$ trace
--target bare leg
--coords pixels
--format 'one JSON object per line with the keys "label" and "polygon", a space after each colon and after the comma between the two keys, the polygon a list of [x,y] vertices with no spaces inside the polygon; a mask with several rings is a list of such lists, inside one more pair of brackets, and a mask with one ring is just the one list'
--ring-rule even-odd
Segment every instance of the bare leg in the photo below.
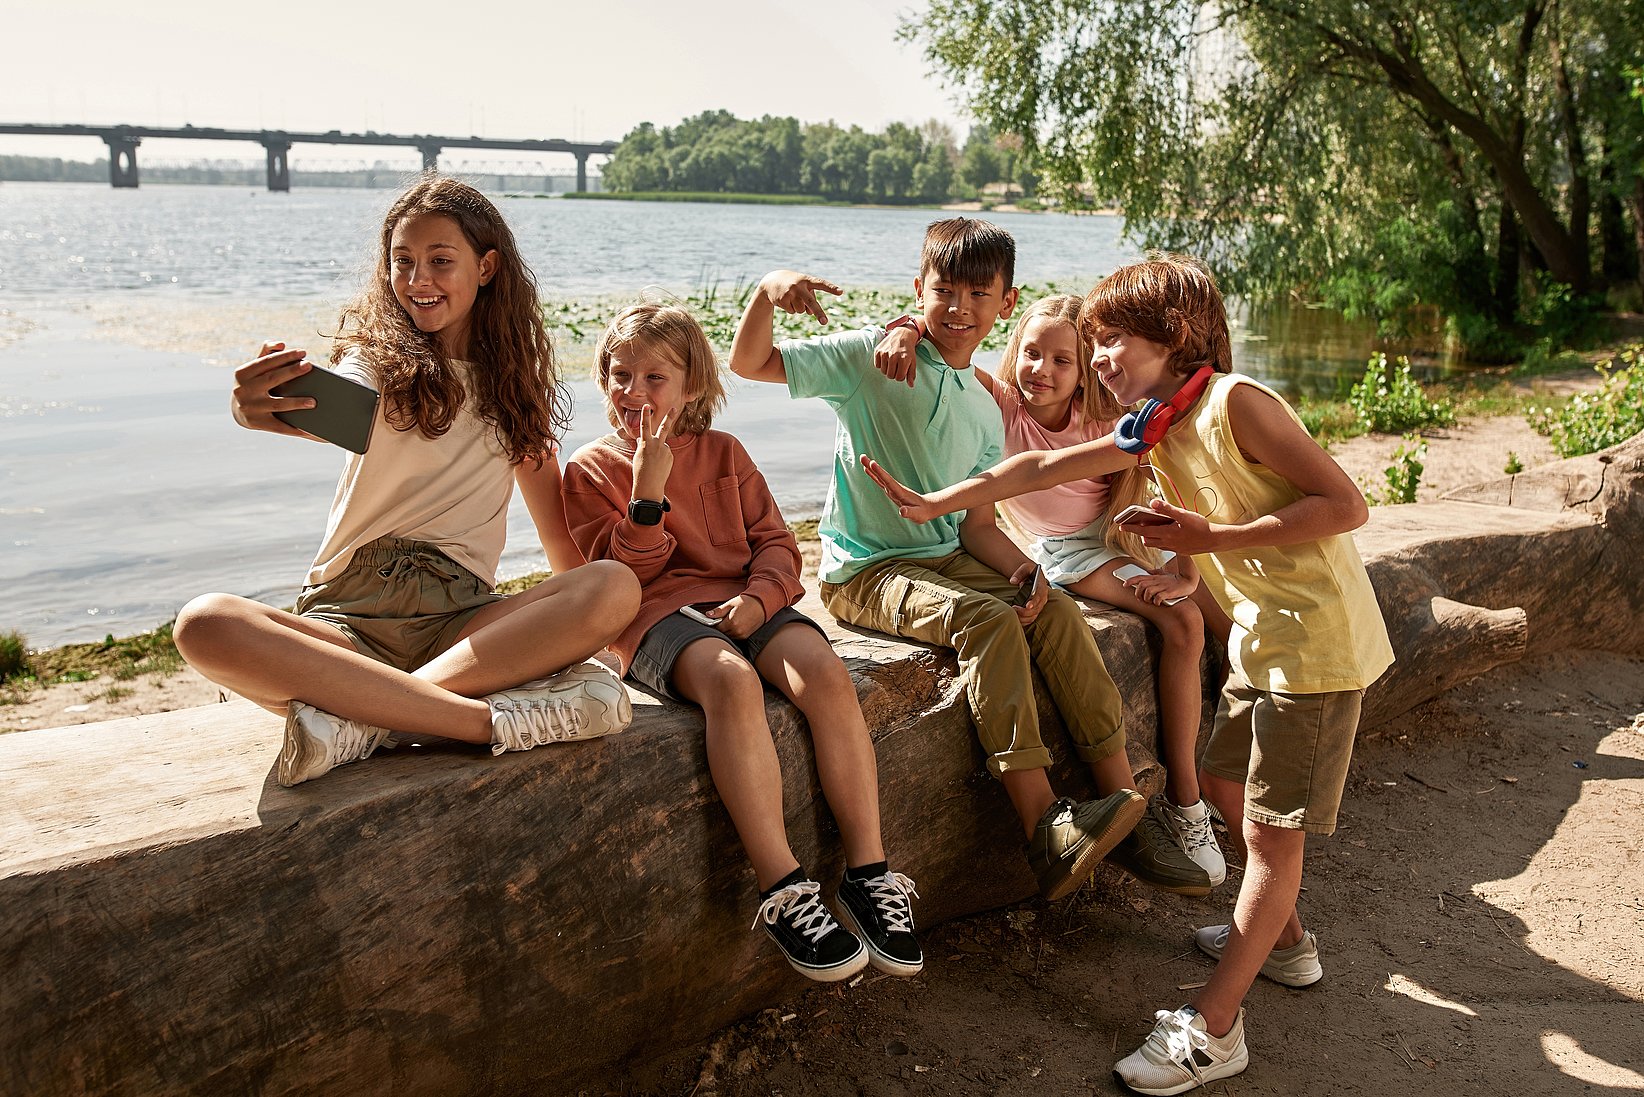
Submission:
{"label": "bare leg", "polygon": [[[1114,570],[1133,561],[1123,557],[1107,564],[1069,588],[1072,592],[1142,616],[1159,631],[1162,641],[1157,672],[1163,760],[1167,771],[1166,794],[1175,805],[1191,806],[1201,799],[1196,775],[1195,751],[1202,712],[1202,684],[1199,666],[1204,644],[1204,620],[1196,604],[1190,598],[1174,605],[1157,605],[1139,598],[1132,589],[1113,577]],[[1101,786],[1098,774],[1098,783],[1104,795],[1116,790]]]}
{"label": "bare leg", "polygon": [[1202,770],[1197,774],[1205,798],[1220,814],[1228,829],[1229,841],[1243,853],[1247,853],[1242,833],[1243,808],[1245,788],[1242,783],[1230,781]]}
{"label": "bare leg", "polygon": [[782,780],[776,751],[764,712],[763,684],[755,668],[724,640],[700,639],[684,649],[673,667],[673,686],[681,696],[702,706],[706,721],[706,744],[711,777],[754,868],[759,888],[765,891],[799,865],[786,838],[782,804]]}
{"label": "bare leg", "polygon": [[1249,855],[1226,947],[1208,983],[1196,997],[1192,1005],[1202,1014],[1211,1035],[1225,1035],[1232,1025],[1242,1001],[1273,948],[1300,942],[1302,931],[1296,911],[1302,873],[1305,831],[1279,828],[1246,820],[1242,826]]}
{"label": "bare leg", "polygon": [[1048,778],[1047,769],[1008,770],[1000,775],[1001,783],[1018,815],[1026,835],[1031,838],[1040,819],[1056,799]]}
{"label": "bare leg", "polygon": [[822,636],[806,624],[793,623],[782,628],[760,653],[756,666],[761,676],[776,686],[803,713],[810,728],[822,790],[839,827],[848,865],[853,868],[885,860],[880,825],[876,756],[849,672]]}
{"label": "bare leg", "polygon": [[[300,700],[347,719],[400,731],[484,743],[491,739],[489,708],[478,696],[558,670],[606,645],[631,618],[637,603],[637,582],[628,570],[615,565],[587,565],[481,611],[457,645],[412,675],[357,653],[338,629],[233,595],[211,594],[192,600],[179,615],[174,634],[179,651],[201,674],[282,716],[292,700]],[[480,659],[495,657],[503,669],[479,666]]]}

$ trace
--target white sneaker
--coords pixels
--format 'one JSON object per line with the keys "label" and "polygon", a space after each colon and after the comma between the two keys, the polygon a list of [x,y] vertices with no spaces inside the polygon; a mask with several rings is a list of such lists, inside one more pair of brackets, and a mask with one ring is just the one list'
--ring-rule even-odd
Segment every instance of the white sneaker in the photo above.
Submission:
{"label": "white sneaker", "polygon": [[1171,803],[1167,797],[1160,796],[1154,811],[1162,816],[1161,820],[1173,834],[1176,843],[1188,857],[1206,871],[1213,888],[1226,880],[1226,861],[1214,834],[1208,802],[1201,798],[1193,807],[1184,808]]}
{"label": "white sneaker", "polygon": [[292,701],[289,707],[282,748],[277,767],[277,779],[282,786],[290,787],[323,775],[337,766],[369,757],[389,734],[388,730],[341,718],[300,702]]}
{"label": "white sneaker", "polygon": [[[1285,949],[1274,949],[1261,967],[1260,974],[1273,981],[1292,987],[1306,987],[1319,981],[1323,975],[1314,934],[1305,929],[1302,938],[1297,944]],[[1226,947],[1230,934],[1230,927],[1224,924],[1204,927],[1195,932],[1195,943],[1202,952],[1219,960]]]}
{"label": "white sneaker", "polygon": [[495,756],[509,750],[527,750],[547,743],[597,738],[623,730],[632,720],[631,702],[619,676],[604,663],[592,660],[579,663],[548,677],[488,695],[493,730],[492,751]]}
{"label": "white sneaker", "polygon": [[1231,1029],[1222,1037],[1210,1036],[1201,1015],[1190,1006],[1184,1006],[1173,1012],[1157,1010],[1155,1027],[1140,1047],[1115,1065],[1114,1074],[1135,1092],[1151,1095],[1173,1095],[1243,1072],[1249,1063],[1243,1030],[1244,1009],[1240,1009]]}

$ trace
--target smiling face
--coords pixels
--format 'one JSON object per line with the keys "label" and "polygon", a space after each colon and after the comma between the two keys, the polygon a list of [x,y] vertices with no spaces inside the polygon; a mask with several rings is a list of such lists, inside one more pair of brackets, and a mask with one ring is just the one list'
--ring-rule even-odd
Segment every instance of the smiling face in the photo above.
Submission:
{"label": "smiling face", "polygon": [[390,241],[390,283],[394,296],[419,330],[435,335],[447,358],[466,359],[471,315],[480,289],[494,276],[498,259],[495,249],[479,256],[455,220],[440,213],[404,218],[394,228]]}
{"label": "smiling face", "polygon": [[929,337],[949,366],[956,368],[968,367],[973,353],[991,331],[998,319],[1010,317],[1017,299],[1017,290],[1004,285],[1003,276],[996,274],[988,285],[973,285],[927,270],[915,283],[916,294]]}
{"label": "smiling face", "polygon": [[621,435],[636,443],[642,435],[642,409],[647,405],[651,406],[653,431],[667,416],[669,436],[678,429],[682,412],[698,394],[687,390],[685,370],[658,349],[630,343],[611,350],[605,372],[605,392],[608,416]]}
{"label": "smiling face", "polygon": [[1132,405],[1148,398],[1167,400],[1181,388],[1187,378],[1169,368],[1170,347],[1105,324],[1097,324],[1093,336],[1092,369],[1121,405]]}
{"label": "smiling face", "polygon": [[1043,425],[1052,426],[1065,422],[1073,401],[1080,393],[1083,364],[1079,361],[1078,332],[1072,322],[1052,316],[1036,315],[1024,320],[1014,366],[1014,380],[1031,415]]}

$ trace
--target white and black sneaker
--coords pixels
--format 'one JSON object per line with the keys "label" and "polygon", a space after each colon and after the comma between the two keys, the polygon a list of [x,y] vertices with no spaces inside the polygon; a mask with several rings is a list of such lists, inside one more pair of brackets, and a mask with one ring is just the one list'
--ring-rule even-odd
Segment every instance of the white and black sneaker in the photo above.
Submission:
{"label": "white and black sneaker", "polygon": [[763,921],[767,933],[776,943],[794,969],[808,978],[823,982],[841,981],[858,974],[869,962],[869,953],[860,940],[841,925],[820,898],[820,885],[807,878],[780,887],[763,900],[753,923],[756,927]]}
{"label": "white and black sneaker", "polygon": [[909,898],[918,894],[913,881],[901,873],[887,871],[881,875],[855,880],[847,874],[838,891],[837,897],[842,920],[865,944],[874,968],[892,975],[911,976],[919,973],[923,966],[922,950],[914,935],[914,924]]}

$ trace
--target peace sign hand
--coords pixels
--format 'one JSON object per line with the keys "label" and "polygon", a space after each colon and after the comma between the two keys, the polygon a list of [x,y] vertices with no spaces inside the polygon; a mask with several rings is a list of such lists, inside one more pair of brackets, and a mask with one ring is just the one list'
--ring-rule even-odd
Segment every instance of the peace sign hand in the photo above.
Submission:
{"label": "peace sign hand", "polygon": [[673,452],[666,443],[670,433],[670,415],[665,415],[655,421],[655,409],[648,403],[641,409],[641,427],[635,450],[633,498],[660,502],[664,499],[666,486],[674,461]]}

